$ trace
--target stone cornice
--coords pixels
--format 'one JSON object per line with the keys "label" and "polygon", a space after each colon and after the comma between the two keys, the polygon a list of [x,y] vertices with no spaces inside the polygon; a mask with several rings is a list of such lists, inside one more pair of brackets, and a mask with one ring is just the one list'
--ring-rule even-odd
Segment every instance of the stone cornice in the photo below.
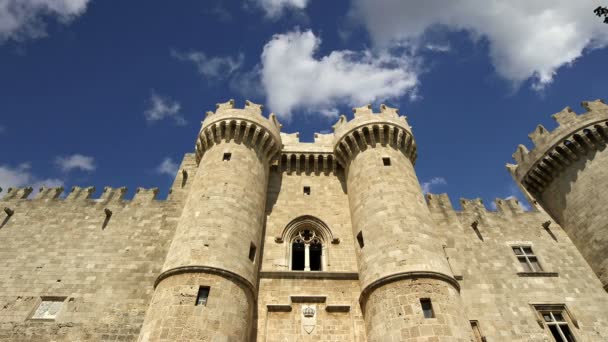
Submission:
{"label": "stone cornice", "polygon": [[163,280],[173,276],[181,274],[194,273],[207,273],[221,276],[228,279],[233,281],[241,285],[249,291],[253,299],[256,295],[256,289],[253,284],[243,277],[233,272],[223,269],[214,267],[195,265],[189,266],[184,266],[172,268],[165,271],[160,274],[156,279],[154,285],[155,289]]}
{"label": "stone cornice", "polygon": [[376,289],[388,283],[389,283],[405,279],[414,279],[418,278],[427,279],[429,278],[443,281],[453,286],[456,290],[460,292],[460,285],[456,279],[443,273],[426,271],[416,271],[414,272],[404,272],[392,274],[378,279],[366,286],[361,292],[360,299],[359,298],[360,303],[364,304],[370,293]]}

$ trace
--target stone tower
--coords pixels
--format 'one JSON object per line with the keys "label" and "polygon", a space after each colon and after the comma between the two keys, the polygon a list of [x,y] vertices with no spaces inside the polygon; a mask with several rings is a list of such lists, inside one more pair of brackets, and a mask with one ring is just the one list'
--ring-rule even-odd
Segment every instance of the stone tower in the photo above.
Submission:
{"label": "stone tower", "polygon": [[604,289],[608,290],[608,187],[605,180],[608,175],[608,153],[605,148],[608,137],[608,106],[601,100],[581,103],[588,111],[580,116],[568,107],[552,116],[560,125],[550,133],[541,124],[529,135],[535,146],[531,152],[524,145],[520,145],[513,156],[518,165],[507,165],[514,178],[533,203],[541,206],[556,222],[562,226],[602,282]]}
{"label": "stone tower", "polygon": [[[208,112],[197,139],[196,148],[197,170],[171,245],[163,267],[155,285],[155,291],[140,334],[140,341],[165,339],[172,340],[231,341],[244,341],[252,339],[258,279],[259,251],[263,233],[265,205],[269,171],[269,160],[281,149],[280,126],[273,113],[268,119],[262,116],[261,107],[248,101],[244,109],[235,109],[232,101],[218,105],[215,113]],[[200,295],[214,298],[204,305],[194,305],[198,301],[207,301]]]}
{"label": "stone tower", "polygon": [[470,328],[466,320],[459,293],[460,288],[451,271],[442,248],[442,242],[437,229],[433,223],[413,166],[416,156],[416,145],[409,125],[404,116],[399,116],[396,109],[381,105],[381,113],[373,113],[370,106],[354,108],[354,120],[348,121],[342,115],[335,126],[334,153],[345,169],[353,233],[357,242],[356,252],[361,290],[360,301],[365,321],[368,341],[399,341],[409,337],[409,330],[429,323],[420,317],[421,300],[429,300],[440,320],[433,321],[434,336],[445,336],[447,331],[453,340],[466,341],[470,339]]}

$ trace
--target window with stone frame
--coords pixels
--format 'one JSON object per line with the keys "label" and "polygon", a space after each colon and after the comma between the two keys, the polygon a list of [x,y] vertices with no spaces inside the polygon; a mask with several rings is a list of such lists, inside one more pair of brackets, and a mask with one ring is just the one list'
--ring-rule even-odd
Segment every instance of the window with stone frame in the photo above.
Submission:
{"label": "window with stone frame", "polygon": [[531,246],[511,246],[514,252],[524,271],[525,272],[544,272],[539,262],[537,257],[534,253]]}
{"label": "window with stone frame", "polygon": [[560,342],[575,342],[576,339],[571,328],[572,324],[572,319],[564,305],[534,305],[535,308],[540,318],[539,321],[548,331],[555,341]]}
{"label": "window with stone frame", "polygon": [[297,232],[291,242],[291,270],[298,271],[323,271],[323,242],[320,236],[313,230],[304,228]]}
{"label": "window with stone frame", "polygon": [[32,314],[30,318],[34,320],[56,320],[57,316],[59,315],[60,311],[64,304],[66,297],[42,297],[40,302],[37,307]]}

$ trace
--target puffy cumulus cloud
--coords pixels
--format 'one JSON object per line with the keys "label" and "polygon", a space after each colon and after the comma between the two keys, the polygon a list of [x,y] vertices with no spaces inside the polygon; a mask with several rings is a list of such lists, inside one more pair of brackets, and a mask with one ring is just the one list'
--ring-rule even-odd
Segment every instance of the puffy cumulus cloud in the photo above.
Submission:
{"label": "puffy cumulus cloud", "polygon": [[268,106],[280,116],[288,119],[293,109],[300,108],[310,111],[320,111],[321,115],[335,115],[333,109],[341,103],[358,105],[401,96],[414,90],[418,82],[416,73],[412,66],[412,61],[406,57],[395,58],[387,52],[374,53],[370,51],[355,52],[346,50],[342,51],[333,51],[328,55],[316,59],[315,54],[319,47],[321,40],[310,31],[296,31],[283,34],[277,34],[265,46],[262,53],[260,70],[261,82],[265,92]]}
{"label": "puffy cumulus cloud", "polygon": [[165,119],[172,119],[179,125],[184,125],[187,123],[183,116],[180,113],[181,105],[176,101],[164,96],[162,96],[153,91],[149,99],[148,104],[148,108],[144,112],[145,119],[149,122],[154,122],[159,121]]}
{"label": "puffy cumulus cloud", "polygon": [[81,155],[82,154],[74,154],[69,156],[60,156],[55,159],[55,163],[62,171],[67,172],[72,170],[91,171],[95,171],[96,167],[93,157]]}
{"label": "puffy cumulus cloud", "polygon": [[171,55],[179,60],[193,63],[201,75],[211,78],[220,79],[226,78],[242,66],[244,59],[244,55],[241,53],[235,57],[228,56],[226,57],[209,57],[202,52],[197,51],[181,52],[175,50],[171,50]]}
{"label": "puffy cumulus cloud", "polygon": [[11,187],[25,187],[30,186],[35,190],[33,193],[37,191],[41,187],[58,187],[63,186],[64,182],[59,179],[49,178],[45,179],[35,176],[31,170],[31,165],[28,163],[23,163],[12,168],[10,165],[0,165],[0,187],[4,190],[0,193],[0,197],[3,197]]}
{"label": "puffy cumulus cloud", "polygon": [[37,38],[46,36],[46,27],[44,19],[48,17],[54,17],[63,23],[67,23],[84,13],[90,0],[0,0],[0,43],[10,39],[17,40],[23,40],[29,38]]}
{"label": "puffy cumulus cloud", "polygon": [[276,18],[280,16],[285,10],[289,9],[293,9],[300,10],[305,8],[310,0],[253,0],[257,6],[264,10],[267,17],[272,18]]}
{"label": "puffy cumulus cloud", "polygon": [[541,89],[552,81],[558,69],[573,62],[582,55],[584,49],[600,48],[608,45],[608,31],[605,24],[593,17],[593,4],[586,1],[558,0],[510,0],[466,0],[458,1],[428,0],[423,2],[412,0],[353,0],[352,15],[363,22],[370,34],[375,45],[382,47],[398,44],[421,45],[424,41],[424,34],[429,28],[441,26],[449,30],[464,30],[469,32],[474,39],[484,38],[489,42],[490,56],[497,73],[516,84],[532,79],[534,88]]}
{"label": "puffy cumulus cloud", "polygon": [[156,169],[156,172],[160,174],[164,174],[168,175],[172,177],[176,175],[178,171],[179,165],[172,160],[173,159],[166,157]]}
{"label": "puffy cumulus cloud", "polygon": [[447,183],[446,179],[442,177],[433,177],[432,179],[426,182],[423,182],[421,186],[422,188],[423,193],[427,193],[431,191],[432,188],[437,186],[438,185],[446,185]]}

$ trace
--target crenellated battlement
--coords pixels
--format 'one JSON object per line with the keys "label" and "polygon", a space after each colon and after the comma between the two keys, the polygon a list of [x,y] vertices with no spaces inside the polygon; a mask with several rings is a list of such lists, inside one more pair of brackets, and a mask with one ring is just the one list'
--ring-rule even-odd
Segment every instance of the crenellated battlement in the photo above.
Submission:
{"label": "crenellated battlement", "polygon": [[334,139],[334,154],[340,163],[345,166],[352,157],[369,146],[373,147],[377,144],[384,145],[390,145],[404,152],[413,164],[417,158],[416,145],[411,130],[411,126],[408,124],[406,116],[399,116],[398,109],[389,107],[383,104],[380,107],[380,113],[374,113],[370,105],[354,108],[353,107],[354,119],[348,121],[344,115],[341,115],[337,123],[333,125],[335,138]]}
{"label": "crenellated battlement", "polygon": [[551,116],[558,122],[559,126],[551,132],[540,124],[529,136],[535,146],[530,152],[524,145],[519,145],[513,156],[517,164],[508,164],[507,167],[517,182],[521,184],[529,191],[534,194],[542,192],[546,186],[566,168],[579,159],[581,155],[587,154],[589,151],[603,148],[608,140],[608,106],[601,100],[582,102],[582,106],[588,111],[582,114],[578,115],[569,107]]}
{"label": "crenellated battlement", "polygon": [[502,199],[496,198],[493,202],[492,208],[496,210],[489,210],[480,198],[470,199],[461,198],[459,201],[461,207],[460,211],[456,210],[452,205],[450,198],[446,193],[438,194],[431,194],[427,193],[425,197],[429,208],[431,212],[452,213],[473,214],[480,215],[493,214],[513,216],[514,215],[528,215],[532,213],[536,215],[537,211],[524,211],[524,210],[517,199],[511,197]]}
{"label": "crenellated battlement", "polygon": [[157,188],[137,188],[136,192],[132,200],[124,200],[123,198],[127,191],[127,187],[114,188],[105,186],[103,191],[98,198],[94,198],[95,187],[85,187],[73,186],[65,198],[60,197],[64,191],[64,187],[41,187],[36,195],[32,199],[28,198],[33,191],[32,187],[9,188],[6,195],[0,199],[1,202],[8,202],[31,203],[34,205],[47,201],[53,201],[59,203],[69,203],[73,202],[88,203],[92,205],[103,203],[121,203],[125,204],[134,203],[165,202],[156,199],[159,189]]}
{"label": "crenellated battlement", "polygon": [[256,149],[262,153],[266,158],[270,159],[281,149],[282,145],[280,133],[281,125],[278,121],[274,113],[270,113],[267,119],[262,114],[262,105],[256,104],[247,100],[243,109],[236,109],[234,105],[234,100],[229,100],[228,102],[216,104],[216,112],[208,112],[200,130],[195,147],[197,164],[207,149],[223,140],[228,141],[233,140],[238,143],[243,143]]}

